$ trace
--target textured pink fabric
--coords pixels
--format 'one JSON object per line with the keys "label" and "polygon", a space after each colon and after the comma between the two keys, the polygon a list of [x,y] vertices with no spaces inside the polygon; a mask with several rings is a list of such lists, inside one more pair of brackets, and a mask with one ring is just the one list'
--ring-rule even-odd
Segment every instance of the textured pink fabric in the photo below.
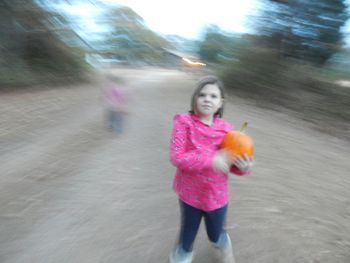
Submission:
{"label": "textured pink fabric", "polygon": [[[170,160],[177,168],[173,186],[174,190],[182,201],[196,208],[206,211],[211,211],[219,208],[227,204],[229,200],[228,175],[221,172],[214,172],[212,165],[212,161],[222,141],[224,135],[229,131],[233,129],[232,125],[217,116],[214,120],[213,125],[209,126],[201,122],[198,116],[188,113],[184,114],[175,114],[171,141],[170,154]],[[248,172],[242,172],[236,167],[232,167],[231,172],[241,176]]]}
{"label": "textured pink fabric", "polygon": [[127,100],[128,100],[126,92],[120,87],[115,84],[111,83],[109,83],[105,93],[106,100],[108,105],[111,110],[122,112],[126,111],[127,105]]}

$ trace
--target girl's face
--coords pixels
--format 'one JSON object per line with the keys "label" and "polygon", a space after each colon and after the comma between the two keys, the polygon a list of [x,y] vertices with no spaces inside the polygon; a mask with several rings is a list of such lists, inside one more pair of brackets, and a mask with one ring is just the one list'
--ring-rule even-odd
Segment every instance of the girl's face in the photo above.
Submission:
{"label": "girl's face", "polygon": [[214,115],[222,105],[223,103],[223,98],[222,98],[220,90],[216,84],[206,84],[199,93],[196,100],[196,106],[195,113],[202,117],[207,117],[214,116]]}

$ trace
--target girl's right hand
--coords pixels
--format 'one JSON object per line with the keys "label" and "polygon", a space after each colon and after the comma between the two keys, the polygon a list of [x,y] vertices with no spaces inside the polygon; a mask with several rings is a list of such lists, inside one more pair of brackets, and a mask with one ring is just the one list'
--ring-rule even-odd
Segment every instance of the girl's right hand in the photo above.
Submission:
{"label": "girl's right hand", "polygon": [[236,156],[233,162],[234,165],[240,169],[240,170],[245,172],[251,170],[253,166],[253,161],[254,163],[253,157],[249,157],[249,156],[245,154],[244,156]]}
{"label": "girl's right hand", "polygon": [[214,171],[219,172],[225,173],[225,174],[229,173],[230,169],[231,166],[233,161],[229,153],[228,154],[226,150],[219,150],[213,159],[213,167]]}

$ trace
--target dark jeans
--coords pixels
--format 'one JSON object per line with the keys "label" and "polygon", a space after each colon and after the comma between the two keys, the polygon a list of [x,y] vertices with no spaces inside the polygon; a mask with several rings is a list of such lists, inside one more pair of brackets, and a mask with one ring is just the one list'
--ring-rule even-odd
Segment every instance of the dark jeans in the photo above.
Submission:
{"label": "dark jeans", "polygon": [[110,128],[114,130],[114,131],[118,133],[122,133],[123,131],[123,115],[122,113],[117,111],[109,110],[108,115],[109,120],[109,124]]}
{"label": "dark jeans", "polygon": [[228,205],[225,205],[224,207],[208,212],[203,211],[199,209],[193,207],[185,203],[180,200],[181,218],[181,226],[179,238],[179,244],[182,249],[187,252],[191,252],[193,248],[193,244],[197,234],[201,221],[202,217],[204,217],[206,229],[207,234],[210,241],[214,243],[218,242],[219,238],[221,234],[225,233],[224,226],[225,228],[227,209]]}

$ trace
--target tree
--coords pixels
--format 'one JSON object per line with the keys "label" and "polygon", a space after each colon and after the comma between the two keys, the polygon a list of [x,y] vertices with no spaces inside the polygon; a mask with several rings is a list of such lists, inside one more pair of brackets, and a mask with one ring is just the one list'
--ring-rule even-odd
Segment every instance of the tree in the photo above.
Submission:
{"label": "tree", "polygon": [[21,76],[26,71],[30,74],[37,72],[37,76],[43,76],[42,72],[65,73],[69,73],[73,75],[82,71],[82,58],[77,56],[69,46],[60,39],[59,34],[64,31],[69,32],[73,31],[65,25],[64,19],[59,13],[46,9],[35,0],[26,1],[20,0],[0,0],[1,41],[0,46],[1,46],[0,53],[2,59],[0,62],[2,76],[6,76],[10,70]]}
{"label": "tree", "polygon": [[333,54],[337,52],[342,44],[343,37],[341,31],[342,26],[344,25],[348,17],[346,13],[346,6],[343,0],[321,0],[317,1],[297,0],[293,1],[283,0],[267,0],[265,6],[265,10],[262,16],[257,18],[257,31],[261,34],[271,36],[271,40],[276,41],[279,52],[284,56],[293,57],[297,59],[309,61],[322,66]]}
{"label": "tree", "polygon": [[223,31],[216,25],[210,25],[203,30],[203,40],[199,42],[198,47],[198,54],[204,61],[216,63],[226,59],[231,60],[235,55],[235,51],[239,47],[239,43],[236,36]]}
{"label": "tree", "polygon": [[105,45],[109,53],[111,53],[121,58],[131,61],[142,61],[158,63],[162,58],[162,54],[163,48],[170,47],[172,46],[166,39],[152,31],[145,25],[143,18],[136,13],[131,8],[123,6],[117,6],[109,9],[104,15],[104,18],[100,21],[110,26],[111,30],[108,34],[108,39]]}

